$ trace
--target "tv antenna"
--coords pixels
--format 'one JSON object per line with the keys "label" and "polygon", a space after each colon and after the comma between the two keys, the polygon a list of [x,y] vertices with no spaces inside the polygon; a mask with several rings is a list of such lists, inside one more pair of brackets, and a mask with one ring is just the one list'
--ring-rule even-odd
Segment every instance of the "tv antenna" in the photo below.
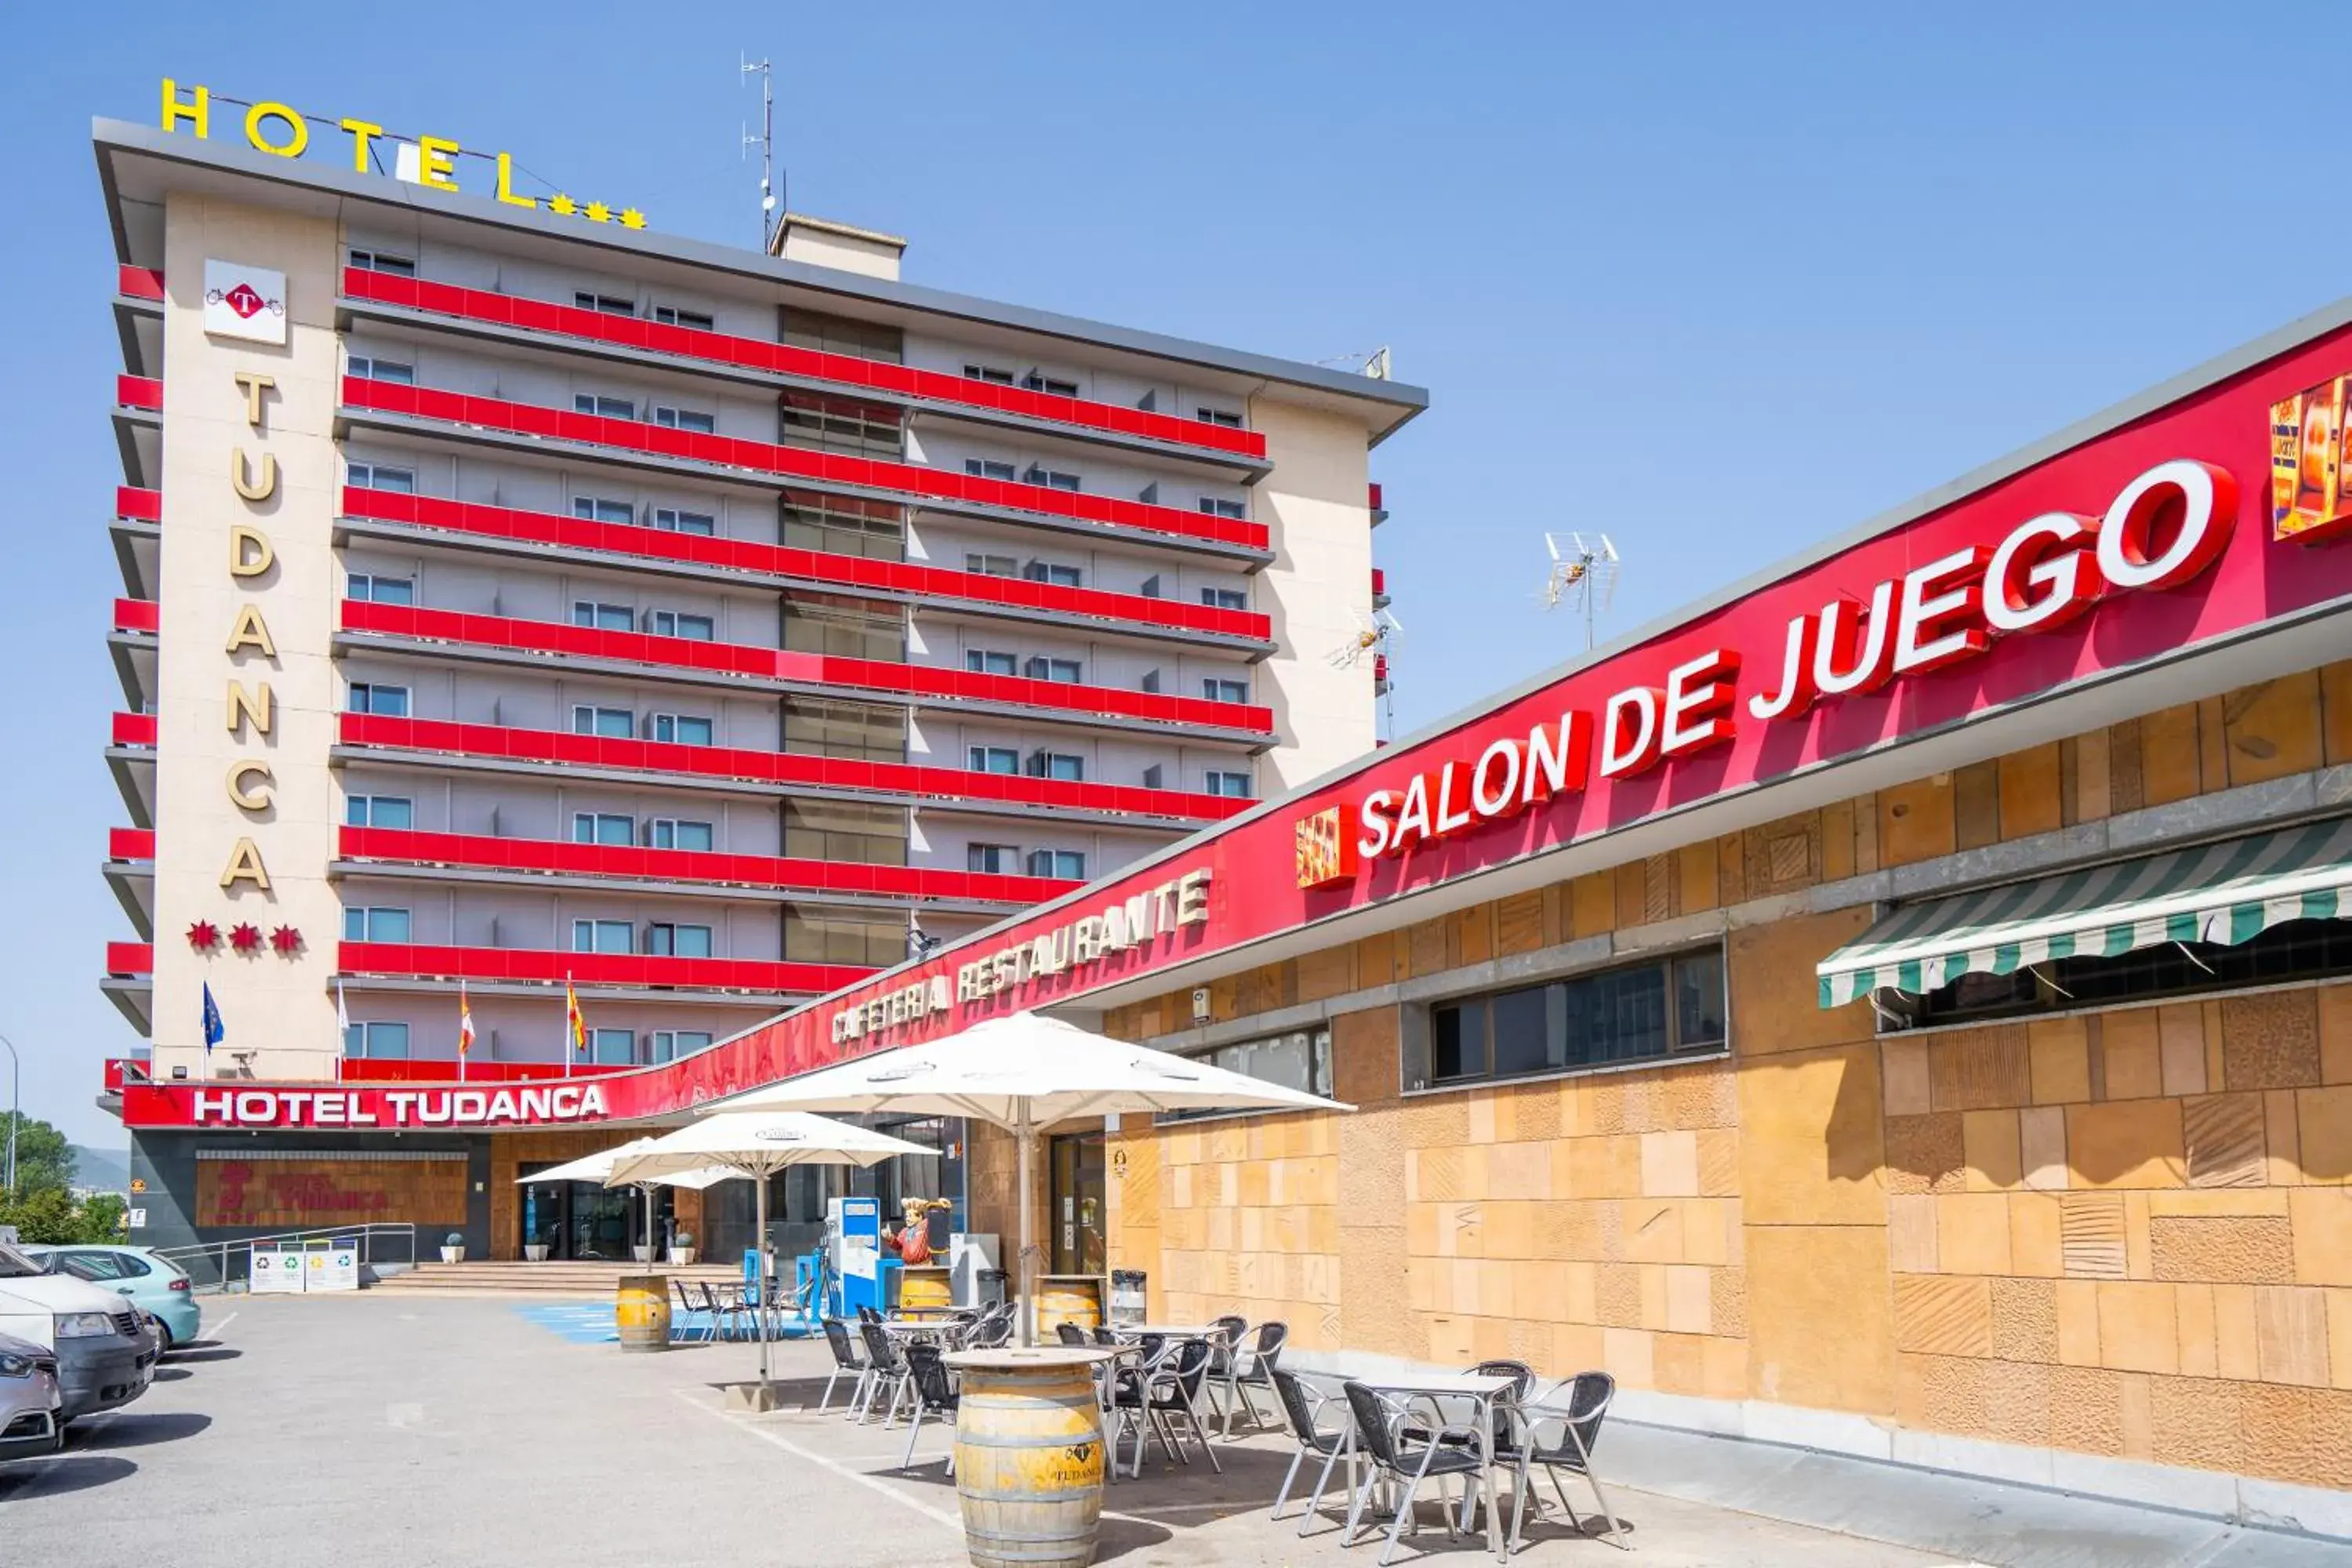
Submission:
{"label": "tv antenna", "polygon": [[1392,378],[1392,352],[1390,346],[1382,345],[1369,353],[1360,352],[1333,356],[1312,362],[1318,366],[1336,366],[1356,370],[1369,379],[1388,380]]}
{"label": "tv antenna", "polygon": [[1609,534],[1573,532],[1563,535],[1548,532],[1543,536],[1552,563],[1541,595],[1546,610],[1556,608],[1564,598],[1574,597],[1585,622],[1587,651],[1595,647],[1598,619],[1610,609],[1621,566],[1620,555]]}
{"label": "tv antenna", "polygon": [[1327,655],[1327,661],[1335,668],[1354,668],[1369,657],[1372,664],[1375,697],[1381,701],[1384,727],[1393,734],[1393,683],[1391,674],[1391,658],[1402,641],[1404,630],[1401,621],[1384,606],[1369,612],[1353,611],[1358,628],[1354,636]]}
{"label": "tv antenna", "polygon": [[774,186],[772,121],[773,108],[772,63],[767,58],[753,63],[745,56],[739,56],[741,75],[746,78],[755,73],[761,77],[762,98],[762,130],[755,135],[745,127],[741,132],[739,160],[756,145],[761,153],[761,208],[760,224],[763,253],[771,247],[781,197]]}

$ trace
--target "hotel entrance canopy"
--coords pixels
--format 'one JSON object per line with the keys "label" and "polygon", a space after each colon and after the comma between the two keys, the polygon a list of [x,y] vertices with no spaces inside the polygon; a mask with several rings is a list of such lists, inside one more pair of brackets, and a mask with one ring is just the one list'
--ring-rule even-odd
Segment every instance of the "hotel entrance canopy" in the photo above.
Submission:
{"label": "hotel entrance canopy", "polygon": [[1881,987],[1924,994],[1972,973],[2004,974],[2057,958],[2115,956],[2170,942],[2238,945],[2281,923],[2352,916],[2352,818],[2336,818],[1917,903],[1891,913],[1817,965],[1821,1006],[1840,1006]]}

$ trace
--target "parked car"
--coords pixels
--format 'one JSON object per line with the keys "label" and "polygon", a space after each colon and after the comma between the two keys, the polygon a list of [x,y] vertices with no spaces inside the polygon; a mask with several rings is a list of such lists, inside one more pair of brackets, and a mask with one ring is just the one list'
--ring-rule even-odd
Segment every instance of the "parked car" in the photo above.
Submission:
{"label": "parked car", "polygon": [[44,1346],[7,1335],[0,1335],[0,1461],[41,1456],[56,1450],[63,1436],[62,1398],[55,1356]]}
{"label": "parked car", "polygon": [[194,1297],[190,1277],[176,1265],[144,1247],[115,1245],[23,1245],[21,1249],[50,1272],[67,1274],[126,1297],[155,1321],[162,1331],[162,1350],[166,1352],[191,1344],[200,1336],[201,1310]]}
{"label": "parked car", "polygon": [[151,1385],[159,1348],[144,1313],[121,1297],[69,1274],[53,1274],[13,1246],[0,1242],[0,1333],[29,1342],[55,1357],[62,1405],[59,1418],[65,1423],[138,1399]]}

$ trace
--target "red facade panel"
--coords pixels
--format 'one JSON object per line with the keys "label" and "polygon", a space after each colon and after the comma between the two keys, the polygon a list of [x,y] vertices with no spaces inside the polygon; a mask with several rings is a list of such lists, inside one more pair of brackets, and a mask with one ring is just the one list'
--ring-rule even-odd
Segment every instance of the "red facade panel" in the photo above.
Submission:
{"label": "red facade panel", "polygon": [[116,491],[116,516],[123,520],[161,522],[161,494],[159,489],[119,485]]}
{"label": "red facade panel", "polygon": [[152,975],[153,969],[153,951],[152,943],[119,942],[111,942],[106,944],[106,971],[108,974],[124,976]]}
{"label": "red facade panel", "polygon": [[110,744],[117,747],[154,747],[157,742],[157,719],[154,715],[117,712],[111,716]]}
{"label": "red facade panel", "polygon": [[116,827],[109,830],[109,858],[120,861],[152,860],[155,850],[155,832],[152,829]]}
{"label": "red facade panel", "polygon": [[160,379],[122,374],[116,377],[118,405],[161,413],[163,402],[163,384]]}
{"label": "red facade panel", "polygon": [[118,598],[114,602],[113,622],[115,630],[128,632],[156,633],[159,628],[159,605],[153,601]]}
{"label": "red facade panel", "polygon": [[118,293],[124,297],[161,302],[165,298],[163,273],[157,269],[121,264],[118,268]]}

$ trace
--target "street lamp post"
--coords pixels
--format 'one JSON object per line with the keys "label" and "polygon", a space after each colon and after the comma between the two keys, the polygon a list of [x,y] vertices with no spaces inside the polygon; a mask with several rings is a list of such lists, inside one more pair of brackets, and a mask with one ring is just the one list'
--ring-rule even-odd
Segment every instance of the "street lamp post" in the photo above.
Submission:
{"label": "street lamp post", "polygon": [[16,1048],[5,1035],[0,1035],[0,1046],[6,1046],[11,1060],[11,1103],[5,1158],[5,1176],[0,1178],[0,1191],[14,1198],[16,1189],[16,1147],[18,1124],[21,1119],[20,1083],[20,1064]]}

